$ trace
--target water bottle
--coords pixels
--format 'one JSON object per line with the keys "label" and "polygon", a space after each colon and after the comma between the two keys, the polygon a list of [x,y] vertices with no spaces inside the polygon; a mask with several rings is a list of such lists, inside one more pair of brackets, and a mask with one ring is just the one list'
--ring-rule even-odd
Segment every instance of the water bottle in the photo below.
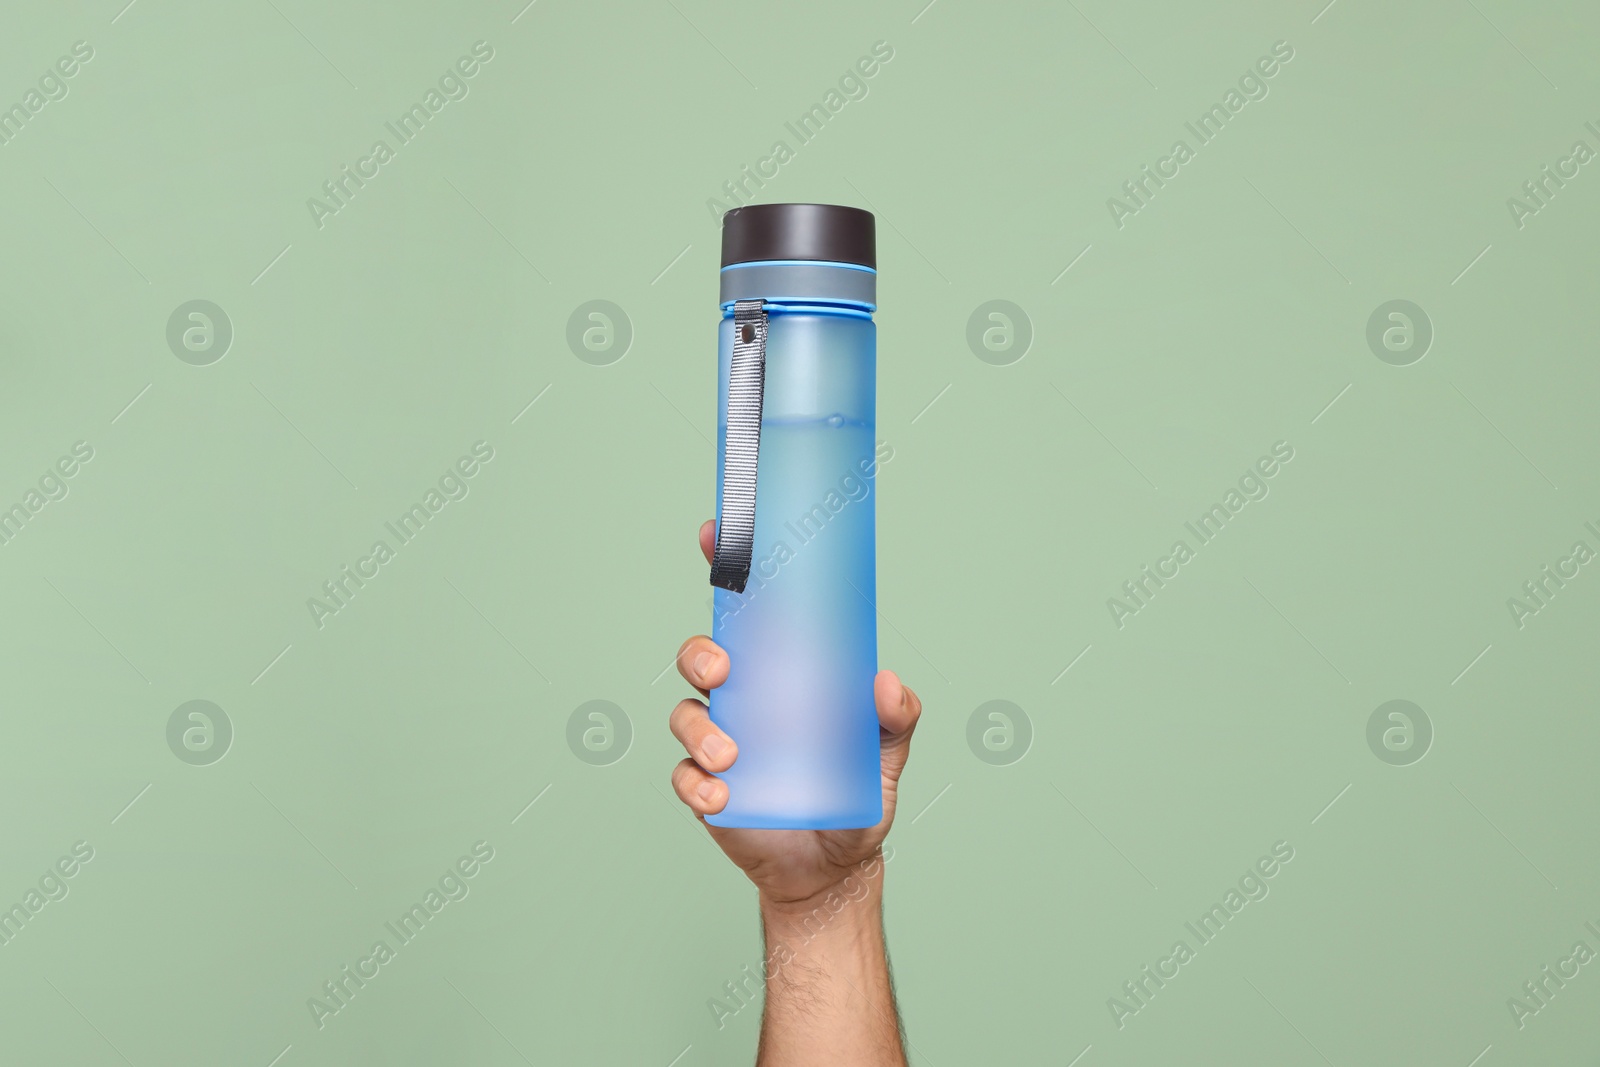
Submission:
{"label": "water bottle", "polygon": [[714,610],[712,637],[730,656],[729,678],[710,694],[710,718],[739,745],[736,764],[721,776],[730,791],[726,808],[706,820],[715,826],[781,829],[843,829],[875,826],[882,818],[879,730],[873,695],[877,661],[875,562],[875,480],[878,464],[893,453],[875,450],[875,231],[873,214],[856,208],[811,204],[768,204],[735,208],[723,216],[718,373],[719,404],[716,541],[711,574]]}

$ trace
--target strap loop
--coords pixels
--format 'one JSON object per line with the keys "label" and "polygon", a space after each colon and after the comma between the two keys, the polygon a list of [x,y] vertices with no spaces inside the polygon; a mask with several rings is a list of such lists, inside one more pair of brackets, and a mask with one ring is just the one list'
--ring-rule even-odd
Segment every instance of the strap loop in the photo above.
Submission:
{"label": "strap loop", "polygon": [[768,322],[762,299],[738,300],[734,305],[734,334],[728,391],[728,404],[724,445],[721,507],[710,577],[711,585],[743,594],[753,559],[757,477],[764,392],[764,379]]}

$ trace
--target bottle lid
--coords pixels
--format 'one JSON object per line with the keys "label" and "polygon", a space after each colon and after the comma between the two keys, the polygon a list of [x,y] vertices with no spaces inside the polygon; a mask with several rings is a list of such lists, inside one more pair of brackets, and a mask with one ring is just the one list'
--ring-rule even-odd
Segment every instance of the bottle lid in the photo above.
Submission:
{"label": "bottle lid", "polygon": [[730,210],[723,215],[722,266],[758,261],[804,260],[842,262],[875,268],[875,218],[869,211],[835,204],[754,204]]}

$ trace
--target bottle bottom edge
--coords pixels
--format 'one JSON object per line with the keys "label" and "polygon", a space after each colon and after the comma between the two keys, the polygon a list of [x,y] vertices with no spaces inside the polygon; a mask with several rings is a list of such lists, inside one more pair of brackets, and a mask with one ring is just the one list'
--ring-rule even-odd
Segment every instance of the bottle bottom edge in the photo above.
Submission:
{"label": "bottle bottom edge", "polygon": [[704,817],[709,825],[731,829],[818,830],[866,829],[876,826],[882,819],[881,811],[874,815],[870,813],[846,814],[811,817],[789,817],[755,814],[722,813]]}

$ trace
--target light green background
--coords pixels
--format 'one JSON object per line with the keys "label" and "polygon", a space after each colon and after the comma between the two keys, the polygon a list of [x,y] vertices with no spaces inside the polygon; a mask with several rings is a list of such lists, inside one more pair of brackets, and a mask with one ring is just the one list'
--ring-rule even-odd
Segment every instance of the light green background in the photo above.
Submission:
{"label": "light green background", "polygon": [[[0,153],[6,225],[0,267],[0,503],[12,505],[79,439],[95,456],[0,552],[5,743],[0,744],[0,903],[16,902],[79,839],[96,855],[0,954],[5,1062],[100,1064],[742,1064],[754,1056],[756,1007],[717,1028],[707,1002],[759,956],[753,893],[670,796],[667,711],[686,691],[667,665],[683,637],[707,629],[709,593],[693,530],[712,511],[717,230],[706,200],[757,159],[878,40],[894,56],[759,195],[870,206],[880,217],[880,437],[896,448],[879,481],[881,653],[925,698],[888,877],[886,922],[915,1064],[1574,1064],[1600,1061],[1600,963],[1591,964],[1520,1030],[1506,1001],[1600,922],[1596,700],[1600,575],[1591,563],[1520,629],[1505,602],[1599,523],[1595,269],[1600,163],[1586,166],[1519,230],[1505,202],[1600,123],[1596,12],[1578,0],[1151,4],[753,4],[707,0],[422,4],[77,0],[10,11],[0,51],[0,102],[18,101],[77,40],[95,55]],[[496,850],[471,887],[319,1031],[306,1003],[479,839]],[[320,631],[305,603],[479,439],[496,458]],[[1106,1004],[1280,839],[1296,850],[1270,887],[1120,1030]],[[1124,628],[1105,604],[1280,439],[1295,459]],[[1281,39],[1295,58],[1135,216],[1115,225],[1107,202]],[[321,229],[305,204],[481,39],[495,58]],[[192,698],[220,704],[236,731],[225,759],[192,767],[167,748],[167,717]],[[1436,733],[1424,760],[1392,767],[1367,748],[1367,717],[1396,697],[1421,705]],[[1425,359],[1397,368],[1367,348],[1367,317],[1393,298],[1420,304],[1436,332]],[[619,763],[587,766],[566,745],[567,716],[593,698],[625,708],[635,737]],[[992,767],[967,748],[967,717],[995,698],[1024,708],[1035,735],[1021,762]],[[594,367],[567,348],[567,317],[594,298],[625,308],[635,337],[621,361]],[[189,299],[214,300],[235,329],[224,359],[194,367],[168,349],[167,318]],[[1020,362],[991,366],[967,347],[967,318],[992,298],[1023,307],[1035,336]]]}

